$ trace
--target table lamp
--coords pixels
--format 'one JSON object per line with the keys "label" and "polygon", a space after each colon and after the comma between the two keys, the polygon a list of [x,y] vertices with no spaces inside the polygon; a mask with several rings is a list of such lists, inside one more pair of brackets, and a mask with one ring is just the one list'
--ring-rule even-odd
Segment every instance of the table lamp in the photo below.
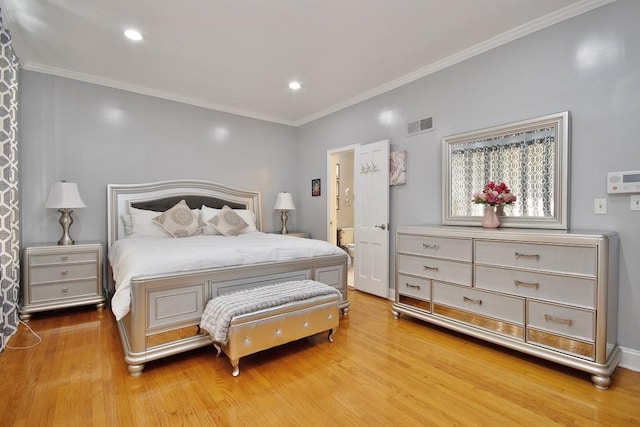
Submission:
{"label": "table lamp", "polygon": [[63,229],[62,238],[58,241],[58,245],[72,245],[76,242],[70,237],[69,231],[70,227],[73,222],[71,215],[72,209],[81,208],[86,207],[79,194],[77,184],[75,183],[69,183],[63,180],[62,182],[56,182],[51,184],[48,198],[45,204],[45,208],[57,209],[61,215],[59,221]]}
{"label": "table lamp", "polygon": [[288,234],[288,231],[286,227],[286,224],[288,217],[287,211],[291,210],[295,210],[295,207],[291,193],[281,192],[277,194],[276,201],[274,205],[274,210],[281,210],[281,215],[282,225],[281,234]]}

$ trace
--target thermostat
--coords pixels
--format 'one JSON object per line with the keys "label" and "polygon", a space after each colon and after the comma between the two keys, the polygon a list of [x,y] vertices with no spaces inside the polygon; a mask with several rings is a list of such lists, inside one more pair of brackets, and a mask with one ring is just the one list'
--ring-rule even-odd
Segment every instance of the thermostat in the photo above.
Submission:
{"label": "thermostat", "polygon": [[609,172],[607,175],[607,189],[608,193],[640,193],[640,169],[635,171],[631,171]]}

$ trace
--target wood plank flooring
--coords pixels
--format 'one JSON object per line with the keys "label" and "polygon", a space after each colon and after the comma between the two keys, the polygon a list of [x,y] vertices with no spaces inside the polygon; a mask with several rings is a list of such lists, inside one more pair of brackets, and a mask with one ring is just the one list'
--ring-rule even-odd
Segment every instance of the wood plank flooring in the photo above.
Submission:
{"label": "wood plank flooring", "polygon": [[[216,358],[214,348],[207,347],[148,364],[140,378],[129,377],[115,321],[109,310],[100,312],[88,307],[34,314],[30,326],[41,335],[43,342],[29,350],[6,349],[0,355],[0,426],[368,426],[397,425],[530,426],[579,425],[623,426],[640,424],[640,373],[618,367],[609,390],[601,392],[592,386],[589,375],[460,335],[404,316],[399,320],[392,319],[389,301],[351,290],[352,311],[342,319],[333,344],[322,334],[243,358],[240,362],[240,376],[233,378],[227,357]],[[8,344],[12,346],[27,346],[36,340],[22,324]]]}

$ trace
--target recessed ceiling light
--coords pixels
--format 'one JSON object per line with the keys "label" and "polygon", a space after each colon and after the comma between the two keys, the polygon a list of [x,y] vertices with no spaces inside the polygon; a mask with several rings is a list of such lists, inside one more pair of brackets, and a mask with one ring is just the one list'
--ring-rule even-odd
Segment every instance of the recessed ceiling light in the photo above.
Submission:
{"label": "recessed ceiling light", "polygon": [[136,30],[132,29],[127,29],[124,33],[125,36],[130,39],[135,41],[139,41],[143,39],[143,38],[140,32]]}
{"label": "recessed ceiling light", "polygon": [[297,90],[301,88],[301,84],[300,83],[296,81],[293,81],[289,83],[289,88],[293,90]]}

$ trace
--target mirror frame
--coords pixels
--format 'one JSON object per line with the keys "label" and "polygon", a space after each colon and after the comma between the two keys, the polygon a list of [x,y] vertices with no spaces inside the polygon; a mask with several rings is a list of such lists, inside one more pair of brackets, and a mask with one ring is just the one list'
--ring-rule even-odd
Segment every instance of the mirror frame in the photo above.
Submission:
{"label": "mirror frame", "polygon": [[[500,218],[500,227],[555,229],[567,230],[569,226],[569,206],[570,146],[570,118],[569,111],[563,112],[459,134],[442,137],[442,225],[480,226],[482,216],[453,216],[451,206],[451,151],[456,145],[472,143],[490,138],[494,138],[532,130],[542,127],[555,127],[555,158],[554,173],[556,178],[554,184],[554,212],[552,217],[505,216]],[[468,203],[472,203],[471,196]]]}

